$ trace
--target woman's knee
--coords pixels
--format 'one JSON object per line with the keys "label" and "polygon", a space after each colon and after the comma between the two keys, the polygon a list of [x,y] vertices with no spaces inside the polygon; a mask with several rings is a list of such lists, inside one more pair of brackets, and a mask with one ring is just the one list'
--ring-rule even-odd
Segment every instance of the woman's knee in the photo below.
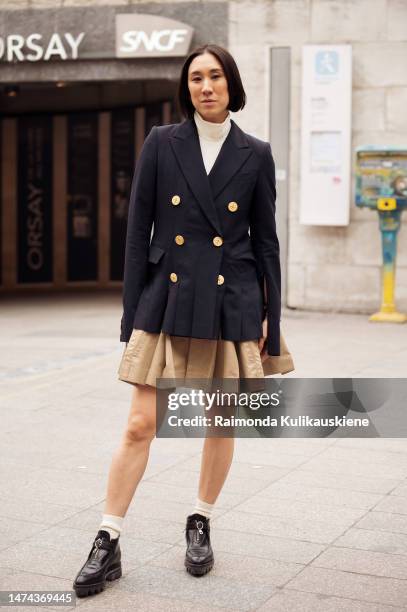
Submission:
{"label": "woman's knee", "polygon": [[137,384],[134,389],[131,408],[129,414],[126,435],[127,440],[131,442],[152,439],[155,435],[156,431],[155,396],[155,389],[146,385],[141,385]]}
{"label": "woman's knee", "polygon": [[131,416],[128,421],[127,428],[125,433],[127,438],[130,442],[134,442],[151,439],[155,438],[155,418],[142,414],[136,414]]}

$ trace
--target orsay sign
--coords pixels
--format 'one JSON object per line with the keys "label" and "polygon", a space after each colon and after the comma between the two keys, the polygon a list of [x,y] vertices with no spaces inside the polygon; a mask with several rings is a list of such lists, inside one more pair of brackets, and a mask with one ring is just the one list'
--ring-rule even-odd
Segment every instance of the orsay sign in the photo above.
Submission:
{"label": "orsay sign", "polygon": [[106,52],[106,48],[97,49],[97,43],[92,41],[92,30],[86,31],[52,32],[47,33],[33,32],[25,35],[15,32],[5,35],[0,35],[0,60],[7,62],[31,62],[55,60],[67,60],[94,59],[112,57],[125,58],[179,56],[187,55],[193,32],[193,28],[187,24],[171,19],[155,15],[131,13],[131,14],[116,14],[115,51],[110,53]]}
{"label": "orsay sign", "polygon": [[31,61],[48,60],[52,58],[56,58],[61,60],[74,59],[78,59],[78,53],[79,47],[85,36],[85,32],[81,32],[75,35],[69,32],[63,34],[53,33],[50,37],[45,37],[38,33],[33,33],[25,37],[18,34],[11,34],[4,38],[0,36],[0,58],[9,62],[18,61]]}

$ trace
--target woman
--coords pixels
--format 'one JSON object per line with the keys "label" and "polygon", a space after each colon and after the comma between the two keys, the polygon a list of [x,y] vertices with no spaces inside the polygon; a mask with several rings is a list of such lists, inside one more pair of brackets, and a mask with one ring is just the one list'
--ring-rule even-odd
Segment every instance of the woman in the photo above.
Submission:
{"label": "woman", "polygon": [[[177,100],[186,120],[179,124],[154,127],[146,139],[136,167],[130,199],[125,262],[121,338],[127,344],[119,368],[119,379],[134,385],[131,409],[121,445],[114,455],[109,475],[106,504],[99,530],[87,560],[75,578],[74,587],[78,597],[102,591],[107,581],[119,578],[122,574],[119,541],[123,519],[146,467],[150,445],[156,431],[156,378],[182,379],[261,378],[268,374],[292,371],[293,365],[283,340],[280,348],[280,274],[279,247],[275,224],[275,174],[270,145],[243,132],[230,117],[230,111],[238,111],[245,106],[245,94],[236,64],[228,51],[216,45],[205,45],[192,52],[183,64]],[[227,476],[233,456],[234,438],[206,437],[203,449],[199,490],[195,505],[186,521],[186,568],[192,575],[202,575],[212,568],[214,560],[210,539],[210,520],[214,505]],[[153,223],[154,233],[150,244]]]}

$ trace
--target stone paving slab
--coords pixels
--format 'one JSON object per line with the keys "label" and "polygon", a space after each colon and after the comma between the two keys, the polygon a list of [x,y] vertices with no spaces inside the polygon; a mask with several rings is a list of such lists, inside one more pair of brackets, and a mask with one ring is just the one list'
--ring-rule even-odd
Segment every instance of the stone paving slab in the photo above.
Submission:
{"label": "stone paving slab", "polygon": [[305,485],[313,485],[321,487],[330,487],[342,489],[350,489],[356,491],[386,494],[396,487],[399,481],[394,478],[375,477],[373,470],[370,476],[356,476],[352,473],[343,474],[327,472],[317,472],[310,470],[300,469],[291,472],[281,479],[282,483]]}
{"label": "stone paving slab", "polygon": [[336,440],[335,447],[339,449],[355,449],[357,453],[363,450],[368,451],[373,451],[374,453],[387,452],[396,456],[407,455],[407,446],[405,438],[344,438]]}
{"label": "stone paving slab", "polygon": [[344,531],[354,523],[353,517],[347,519],[337,515],[336,521],[331,519],[327,520],[311,518],[297,517],[265,516],[261,514],[250,514],[234,510],[228,511],[218,518],[214,519],[213,523],[217,528],[230,529],[238,532],[242,531],[247,533],[260,534],[317,543],[328,544],[344,533]]}
{"label": "stone paving slab", "polygon": [[22,490],[18,497],[2,497],[1,502],[0,515],[4,518],[11,518],[29,521],[33,523],[46,523],[47,525],[54,524],[79,512],[80,508],[69,505],[64,505],[47,502],[38,498],[33,498],[28,495],[24,495],[24,490]]}
{"label": "stone paving slab", "polygon": [[302,571],[299,575],[293,578],[287,586],[301,590],[340,597],[347,597],[351,599],[360,599],[373,603],[403,607],[407,607],[407,581],[391,578],[367,575],[309,566]]}
{"label": "stone paving slab", "polygon": [[361,451],[359,459],[349,458],[350,459],[339,458],[331,458],[324,453],[315,458],[309,460],[300,467],[304,470],[311,471],[315,474],[319,473],[326,474],[347,475],[351,472],[353,477],[370,478],[373,469],[378,478],[394,480],[395,479],[403,479],[407,470],[407,464],[401,462],[396,465],[391,461],[386,462],[378,457],[373,461],[363,457],[363,451]]}
{"label": "stone paving slab", "polygon": [[367,510],[361,508],[347,507],[342,507],[339,515],[337,506],[331,505],[321,497],[321,501],[315,501],[312,505],[293,499],[283,499],[273,496],[272,499],[261,492],[259,494],[251,496],[247,501],[244,501],[239,504],[238,510],[245,513],[251,513],[264,516],[269,521],[273,521],[273,517],[282,517],[288,520],[295,520],[331,522],[341,521],[343,525],[350,524],[362,517]]}
{"label": "stone paving slab", "polygon": [[401,483],[395,487],[394,487],[390,493],[393,495],[405,497],[407,497],[407,482],[403,482]]}
{"label": "stone paving slab", "polygon": [[[324,550],[324,545],[320,543],[308,542],[286,537],[280,537],[222,529],[214,529],[211,533],[211,541],[217,550],[244,556],[246,555],[292,563],[308,564],[319,554]],[[180,539],[179,544],[184,543]]]}
{"label": "stone paving slab", "polygon": [[204,580],[190,575],[182,569],[177,570],[154,566],[142,566],[128,573],[118,584],[118,590],[122,589],[146,592],[150,594],[159,594],[165,597],[190,602],[192,612],[195,602],[200,603],[204,602],[208,605],[231,608],[235,610],[255,610],[274,593],[275,587],[263,584],[251,584],[246,581],[232,580],[216,576],[211,573],[207,574]]}
{"label": "stone paving slab", "polygon": [[388,512],[400,514],[407,515],[407,497],[392,495],[387,495],[375,506],[375,510],[378,511]]}
{"label": "stone paving slab", "polygon": [[346,533],[336,540],[335,545],[370,551],[384,552],[407,556],[407,536],[403,534],[387,532],[386,531],[350,528]]}
{"label": "stone paving slab", "polygon": [[[228,486],[226,490],[222,489],[221,496],[224,492],[233,494],[239,494],[246,497],[264,490],[272,483],[277,481],[283,476],[288,473],[287,469],[251,464],[232,464],[227,479]],[[186,470],[181,466],[168,469],[164,472],[157,473],[148,479],[148,482],[163,484],[168,483],[183,488],[185,484],[192,481],[197,482],[199,478],[199,471]]]}
{"label": "stone paving slab", "polygon": [[[339,444],[332,445],[324,450],[322,456],[327,459],[332,460],[337,460],[341,462],[353,463],[357,464],[361,461],[375,464],[375,470],[377,465],[383,464],[392,468],[401,467],[407,470],[407,445],[405,441],[401,447],[396,440],[390,448],[380,448],[382,442],[388,441],[381,439],[379,444],[374,448],[360,443],[357,447],[350,447],[344,444],[345,440],[341,440]],[[405,477],[405,471],[401,478]]]}
{"label": "stone paving slab", "polygon": [[350,507],[364,509],[368,509],[374,506],[383,499],[383,495],[362,491],[355,491],[351,489],[337,488],[316,485],[305,485],[300,483],[288,484],[284,480],[280,479],[279,481],[272,484],[261,491],[262,496],[273,499],[297,500],[307,504],[312,508],[316,504],[325,504],[343,507]]}
{"label": "stone paving slab", "polygon": [[314,456],[331,447],[335,447],[339,439],[329,438],[275,438],[271,439],[265,438],[242,438],[237,440],[238,444],[241,449],[251,450],[256,453],[263,451],[278,454],[282,453],[287,454],[292,454],[304,456]]}
{"label": "stone paving slab", "polygon": [[324,567],[330,569],[336,569],[356,573],[395,578],[403,580],[407,580],[407,565],[405,557],[401,555],[381,553],[372,551],[368,553],[365,551],[355,549],[332,546],[323,552],[317,558],[312,561],[312,566]]}
{"label": "stone paving slab", "polygon": [[295,590],[283,589],[258,608],[258,612],[395,612],[403,610],[404,608],[364,602],[359,600],[345,598],[304,592]]}
{"label": "stone paving slab", "polygon": [[84,612],[112,612],[112,610],[120,610],[120,612],[133,612],[137,611],[148,612],[219,612],[227,610],[232,610],[232,608],[219,607],[213,604],[209,604],[205,605],[204,601],[200,602],[186,599],[182,600],[138,591],[136,588],[129,590],[120,585],[120,591],[113,582],[112,584],[108,585],[105,591],[92,597],[77,599],[77,608]]}
{"label": "stone paving slab", "polygon": [[[218,550],[216,553],[216,563],[211,571],[211,575],[239,581],[262,585],[267,584],[277,587],[282,586],[301,571],[305,566],[301,564],[274,560],[261,557],[251,556],[247,554],[242,555],[232,554],[228,552]],[[149,561],[148,565],[164,567],[171,569],[183,567],[185,552],[185,546],[177,545],[169,548]]]}
{"label": "stone paving slab", "polygon": [[[310,459],[308,456],[281,452],[265,452],[260,451],[255,454],[256,462],[261,465],[290,469],[300,466]],[[248,451],[240,448],[239,444],[237,443],[234,454],[234,460],[237,472],[240,463],[245,463],[250,455]],[[200,456],[194,456],[185,461],[183,465],[187,469],[193,469],[199,472],[200,466]]]}
{"label": "stone paving slab", "polygon": [[[179,502],[191,505],[191,501],[196,497],[196,493],[198,481],[195,473],[191,473],[192,478],[187,482],[185,482],[181,485],[173,485],[162,482],[153,481],[147,478],[142,480],[137,487],[137,500],[142,498],[154,500],[157,505],[161,504],[165,505],[169,499],[177,499]],[[245,500],[250,494],[245,492],[235,493],[226,491],[222,491],[216,502],[217,509],[225,510],[233,507]],[[96,507],[103,509],[103,503]]]}
{"label": "stone paving slab", "polygon": [[407,516],[400,514],[380,511],[376,511],[376,507],[372,512],[361,518],[355,525],[356,528],[378,530],[387,531],[407,535]]}

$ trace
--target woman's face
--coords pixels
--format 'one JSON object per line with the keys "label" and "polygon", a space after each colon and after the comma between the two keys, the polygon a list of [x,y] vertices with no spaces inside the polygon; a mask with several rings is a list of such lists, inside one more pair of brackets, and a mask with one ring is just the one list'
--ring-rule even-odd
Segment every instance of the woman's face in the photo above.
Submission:
{"label": "woman's face", "polygon": [[227,107],[229,103],[228,84],[222,66],[214,55],[210,53],[205,53],[195,57],[190,64],[188,72],[188,87],[190,92],[192,104],[199,113],[205,120],[215,122],[223,122],[228,114]]}

